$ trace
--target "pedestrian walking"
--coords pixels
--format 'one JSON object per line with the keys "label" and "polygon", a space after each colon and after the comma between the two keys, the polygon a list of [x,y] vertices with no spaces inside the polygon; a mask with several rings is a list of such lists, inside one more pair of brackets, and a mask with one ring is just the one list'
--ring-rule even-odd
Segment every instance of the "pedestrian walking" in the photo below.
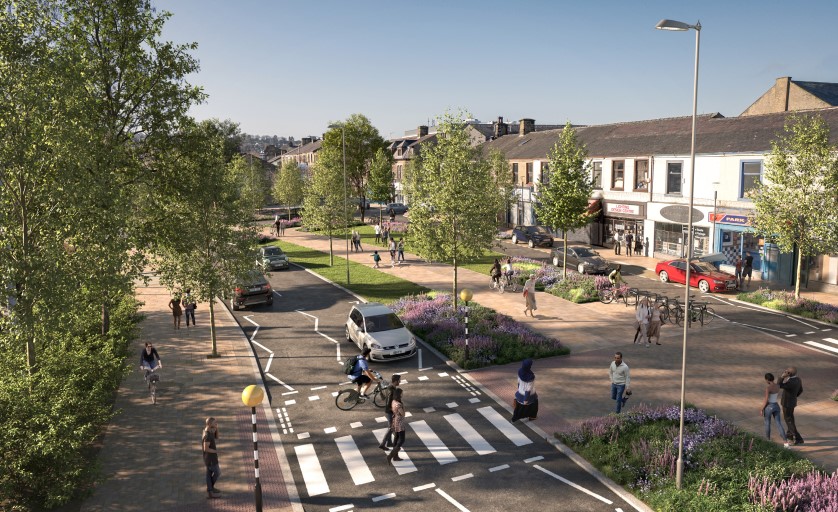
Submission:
{"label": "pedestrian walking", "polygon": [[650,308],[650,319],[647,333],[649,342],[650,344],[652,338],[655,338],[655,345],[661,345],[660,341],[660,329],[662,324],[661,317],[661,309],[653,304]]}
{"label": "pedestrian walking", "polygon": [[185,314],[187,328],[189,328],[191,318],[192,325],[195,326],[196,324],[195,319],[196,301],[191,294],[191,290],[187,288],[183,297],[181,301]]}
{"label": "pedestrian walking", "polygon": [[512,417],[510,421],[514,422],[522,418],[527,418],[531,421],[537,419],[538,411],[538,396],[535,387],[535,376],[531,369],[533,363],[532,359],[525,359],[522,363],[521,367],[518,372],[518,384],[514,399],[514,408]]}
{"label": "pedestrian walking", "polygon": [[273,224],[274,230],[276,236],[280,236],[281,222],[278,212],[275,216]]}
{"label": "pedestrian walking", "polygon": [[[649,348],[651,344],[648,333],[649,324],[651,315],[651,309],[649,306],[648,298],[644,297],[640,302],[636,310],[636,319],[640,336],[640,342],[645,344],[646,348]],[[637,341],[637,332],[635,335],[635,344]]]}
{"label": "pedestrian walking", "polygon": [[389,217],[391,222],[395,222],[396,218],[396,216],[395,212],[393,208],[390,208],[389,213]]}
{"label": "pedestrian walking", "polygon": [[785,418],[787,428],[786,429],[788,444],[795,445],[804,444],[804,440],[796,428],[794,413],[797,403],[797,399],[803,393],[802,380],[798,377],[796,367],[789,366],[782,374],[778,383],[779,387],[783,389],[783,394],[781,400],[782,411]]}
{"label": "pedestrian walking", "polygon": [[735,275],[736,285],[737,289],[741,289],[743,286],[742,271],[743,273],[743,265],[741,257],[737,256],[735,264]]}
{"label": "pedestrian walking", "polygon": [[402,388],[395,388],[393,394],[391,408],[393,417],[391,427],[394,433],[393,449],[387,457],[388,462],[392,464],[392,461],[398,461],[402,460],[398,454],[405,440],[405,434],[404,421],[405,413],[402,401]]}
{"label": "pedestrian walking", "polygon": [[537,305],[535,297],[535,278],[534,274],[531,274],[524,285],[523,295],[525,299],[525,304],[524,315],[527,316],[527,311],[534,319],[534,311],[537,310]]}
{"label": "pedestrian walking", "polygon": [[609,373],[611,384],[611,399],[616,401],[616,405],[615,412],[619,414],[632,392],[630,386],[630,370],[627,364],[623,362],[622,356],[622,352],[615,352],[614,359],[610,364]]}
{"label": "pedestrian walking", "polygon": [[742,277],[743,282],[747,276],[747,287],[749,287],[751,280],[753,268],[753,257],[750,253],[746,253],[744,260],[744,264],[743,268]]}
{"label": "pedestrian walking", "polygon": [[761,413],[764,418],[764,424],[766,439],[771,440],[771,425],[772,417],[776,422],[778,431],[780,435],[780,438],[785,444],[786,440],[786,433],[781,422],[780,411],[780,407],[778,403],[778,396],[781,389],[779,385],[775,382],[775,376],[771,373],[766,373],[764,377],[766,385],[763,403],[761,409]]}
{"label": "pedestrian walking", "polygon": [[634,251],[634,255],[638,256],[642,256],[643,254],[643,242],[642,238],[639,234],[635,239]]}
{"label": "pedestrian walking", "polygon": [[374,231],[375,237],[374,239],[375,243],[380,243],[381,237],[381,225],[377,223],[375,224],[374,225]]}
{"label": "pedestrian walking", "polygon": [[622,234],[619,231],[615,231],[614,238],[614,254],[616,255],[620,255],[621,253]]}
{"label": "pedestrian walking", "polygon": [[628,232],[625,236],[625,242],[626,256],[632,256],[632,249],[633,245],[634,237],[631,232]]}
{"label": "pedestrian walking", "polygon": [[279,232],[280,236],[284,236],[285,229],[288,222],[289,221],[287,221],[283,219],[279,221]]}
{"label": "pedestrian walking", "polygon": [[377,250],[375,250],[372,256],[374,263],[374,268],[380,268],[380,265],[379,265],[381,258]]}
{"label": "pedestrian walking", "polygon": [[203,457],[206,469],[206,477],[207,495],[208,499],[213,499],[218,498],[219,490],[214,487],[220,476],[220,469],[216,442],[219,437],[217,422],[214,417],[208,417],[205,421],[205,427],[202,438],[202,443]]}
{"label": "pedestrian walking", "polygon": [[397,246],[397,253],[398,251],[397,258],[399,264],[404,262],[405,261],[404,254],[404,243],[403,238],[400,238],[398,243]]}
{"label": "pedestrian walking", "polygon": [[379,448],[386,451],[387,447],[393,447],[393,416],[392,405],[395,393],[393,392],[399,387],[401,376],[398,374],[393,374],[391,378],[391,390],[388,396],[385,406],[385,414],[388,424],[388,429],[384,437],[379,444]]}
{"label": "pedestrian walking", "polygon": [[388,248],[391,259],[391,267],[394,267],[396,264],[396,254],[397,248],[395,240],[391,237],[388,242]]}
{"label": "pedestrian walking", "polygon": [[168,306],[172,312],[174,325],[175,330],[179,330],[181,323],[182,311],[180,297],[176,295],[172,297],[168,304]]}
{"label": "pedestrian walking", "polygon": [[385,245],[385,247],[388,243],[390,238],[390,227],[388,223],[385,223],[382,229],[382,241]]}

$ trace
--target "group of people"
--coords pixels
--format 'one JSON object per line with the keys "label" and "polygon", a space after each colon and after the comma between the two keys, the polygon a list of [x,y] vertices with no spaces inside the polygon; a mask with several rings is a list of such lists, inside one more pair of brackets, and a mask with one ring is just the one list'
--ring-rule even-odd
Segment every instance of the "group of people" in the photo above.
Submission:
{"label": "group of people", "polygon": [[499,259],[496,258],[490,271],[490,276],[493,282],[493,287],[498,287],[501,277],[510,278],[514,274],[511,257],[508,257],[503,265],[501,265]]}
{"label": "group of people", "polygon": [[[389,238],[388,248],[390,256],[390,263],[392,267],[399,265],[405,261],[404,252],[404,242],[401,238],[397,243],[393,238]],[[380,268],[381,256],[376,249],[372,255],[374,268]]]}
{"label": "group of people", "polygon": [[280,236],[284,235],[285,226],[285,222],[281,219],[280,219],[278,214],[276,214],[273,222],[274,232],[276,236]]}
{"label": "group of people", "polygon": [[632,253],[639,256],[643,254],[643,243],[641,235],[635,236],[630,230],[623,233],[619,231],[615,231],[613,238],[614,240],[614,255],[620,255],[622,246],[625,244],[626,256],[632,256]]}
{"label": "group of people", "polygon": [[187,329],[190,325],[190,319],[193,326],[195,326],[195,311],[197,306],[197,302],[191,294],[191,289],[186,288],[183,296],[176,295],[172,297],[168,304],[169,309],[172,311],[175,330],[179,330],[181,326],[181,318],[185,313],[186,319],[186,323]]}
{"label": "group of people", "polygon": [[645,343],[646,348],[651,347],[651,339],[655,338],[656,345],[661,345],[660,340],[660,336],[661,318],[660,309],[651,305],[649,299],[645,297],[639,303],[635,313],[636,325],[636,331],[634,337],[634,343]]}
{"label": "group of people", "polygon": [[750,253],[746,253],[743,261],[741,257],[737,256],[735,266],[735,273],[737,288],[742,290],[745,286],[745,278],[747,278],[747,285],[749,288],[753,270],[753,257]]}
{"label": "group of people", "polygon": [[[766,385],[763,403],[759,411],[764,419],[764,426],[766,438],[771,440],[771,426],[772,418],[776,423],[778,432],[786,447],[803,444],[804,440],[796,428],[794,413],[798,397],[803,393],[802,381],[797,375],[797,368],[790,365],[781,375],[779,380],[775,382],[775,376],[771,373],[766,373],[764,377]],[[780,417],[781,410],[786,422],[786,429],[784,430]]]}

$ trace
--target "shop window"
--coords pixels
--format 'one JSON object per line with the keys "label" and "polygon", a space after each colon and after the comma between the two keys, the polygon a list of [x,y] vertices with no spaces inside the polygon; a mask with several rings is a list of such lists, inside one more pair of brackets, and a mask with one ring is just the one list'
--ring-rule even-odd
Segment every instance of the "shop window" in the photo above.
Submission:
{"label": "shop window", "polygon": [[525,179],[525,183],[532,183],[533,169],[533,163],[528,161],[525,165],[525,173],[526,171]]}
{"label": "shop window", "polygon": [[753,190],[761,183],[762,169],[762,161],[751,162],[742,162],[741,166],[740,193],[739,197],[743,199],[749,199],[748,194]]}
{"label": "shop window", "polygon": [[601,190],[602,188],[602,161],[593,162],[592,169],[592,178],[593,188]]}
{"label": "shop window", "polygon": [[667,181],[666,194],[675,194],[680,195],[682,192],[682,162],[667,162]]}
{"label": "shop window", "polygon": [[512,163],[512,174],[513,184],[517,184],[519,179],[518,168],[518,163]]}
{"label": "shop window", "polygon": [[635,160],[635,184],[634,189],[640,191],[644,191],[648,189],[649,177],[649,160]]}
{"label": "shop window", "polygon": [[612,162],[612,182],[611,186],[612,190],[624,190],[624,172],[625,162],[621,160]]}

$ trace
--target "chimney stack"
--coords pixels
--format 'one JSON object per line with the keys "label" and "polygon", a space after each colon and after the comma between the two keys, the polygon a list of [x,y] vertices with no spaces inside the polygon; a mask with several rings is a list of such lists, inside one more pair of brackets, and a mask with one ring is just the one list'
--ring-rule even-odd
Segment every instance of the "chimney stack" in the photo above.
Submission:
{"label": "chimney stack", "polygon": [[535,129],[535,120],[525,118],[520,120],[519,136],[523,136],[534,131]]}
{"label": "chimney stack", "polygon": [[776,85],[780,92],[783,102],[784,107],[782,111],[789,111],[789,103],[790,87],[791,77],[786,77],[781,77],[776,80]]}
{"label": "chimney stack", "polygon": [[304,146],[311,143],[312,141],[312,137],[303,137],[302,140],[302,146]]}
{"label": "chimney stack", "polygon": [[506,124],[503,120],[503,116],[499,116],[497,120],[493,125],[493,136],[495,139],[502,136],[506,135],[508,132],[508,128]]}
{"label": "chimney stack", "polygon": [[428,126],[424,125],[420,125],[419,127],[418,125],[418,136],[421,137],[427,136],[429,130]]}

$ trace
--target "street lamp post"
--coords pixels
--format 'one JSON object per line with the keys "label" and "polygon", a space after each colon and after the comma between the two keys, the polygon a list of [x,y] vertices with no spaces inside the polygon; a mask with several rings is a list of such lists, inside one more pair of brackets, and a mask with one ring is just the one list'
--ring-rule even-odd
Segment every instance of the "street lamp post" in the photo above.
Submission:
{"label": "street lamp post", "polygon": [[349,253],[350,253],[349,236],[349,221],[347,211],[347,184],[346,157],[345,130],[345,124],[333,124],[328,127],[331,128],[340,128],[342,137],[343,176],[344,186],[344,205],[345,231],[346,253],[345,261],[346,265],[346,277],[347,285],[350,284]]}
{"label": "street lamp post", "polygon": [[473,297],[473,293],[469,289],[465,288],[460,291],[460,298],[464,301],[465,305],[465,343],[464,366],[467,362],[469,357],[469,326],[468,315],[469,311],[468,304]]}
{"label": "street lamp post", "polygon": [[[699,21],[694,25],[672,20],[663,19],[656,25],[656,29],[664,30],[683,31],[694,29],[696,33],[694,76],[694,83],[692,116],[690,162],[690,180],[689,203],[688,232],[684,240],[688,241],[685,282],[685,311],[689,319],[691,261],[693,254],[693,219],[695,168],[696,122],[699,61],[700,37],[701,25]],[[676,487],[680,490],[682,486],[683,468],[684,421],[685,395],[685,382],[687,339],[687,330],[690,322],[685,320],[683,330],[681,379],[679,432],[678,449],[678,457],[676,465]]]}
{"label": "street lamp post", "polygon": [[255,385],[250,385],[243,390],[242,395],[242,400],[245,405],[251,407],[252,421],[252,434],[254,461],[255,480],[254,495],[256,512],[262,512],[263,508],[261,483],[260,482],[260,477],[258,451],[257,426],[256,419],[256,406],[262,402],[264,397],[264,391],[259,387]]}

